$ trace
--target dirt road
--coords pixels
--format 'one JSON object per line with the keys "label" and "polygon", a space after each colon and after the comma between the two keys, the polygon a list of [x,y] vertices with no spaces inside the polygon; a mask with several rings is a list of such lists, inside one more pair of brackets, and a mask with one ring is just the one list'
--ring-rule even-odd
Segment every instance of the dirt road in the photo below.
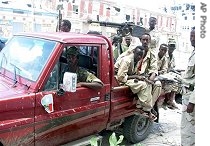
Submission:
{"label": "dirt road", "polygon": [[[160,115],[159,119],[159,123],[154,123],[153,126],[152,130],[149,136],[144,140],[140,142],[140,144],[133,145],[129,143],[125,140],[121,143],[121,145],[128,146],[140,146],[141,143],[141,146],[180,146],[181,144],[180,126],[181,120],[181,110],[182,106],[179,104],[176,105],[180,108],[175,110],[166,109],[168,110],[160,109],[159,111]],[[104,137],[103,140],[102,146],[109,146],[108,137],[113,133],[111,132],[107,132]]]}
{"label": "dirt road", "polygon": [[153,128],[149,136],[143,141],[140,143],[144,146],[180,146],[181,144],[180,126],[181,122],[181,110],[182,106],[180,104],[178,105],[179,109],[175,110],[169,110],[171,109],[163,110],[165,109],[160,109],[160,116],[159,123],[154,123]]}

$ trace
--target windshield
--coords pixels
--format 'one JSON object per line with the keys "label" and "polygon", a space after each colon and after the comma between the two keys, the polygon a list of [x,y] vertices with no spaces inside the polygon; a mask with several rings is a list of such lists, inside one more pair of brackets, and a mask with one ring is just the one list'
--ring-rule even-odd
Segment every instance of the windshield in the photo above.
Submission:
{"label": "windshield", "polygon": [[45,65],[51,53],[55,46],[56,42],[43,39],[21,36],[14,36],[11,39],[3,49],[0,53],[0,73],[3,73],[3,70],[7,70],[13,73],[14,73],[14,78],[15,82],[16,80],[17,75],[18,75],[32,81],[36,81],[37,80]]}

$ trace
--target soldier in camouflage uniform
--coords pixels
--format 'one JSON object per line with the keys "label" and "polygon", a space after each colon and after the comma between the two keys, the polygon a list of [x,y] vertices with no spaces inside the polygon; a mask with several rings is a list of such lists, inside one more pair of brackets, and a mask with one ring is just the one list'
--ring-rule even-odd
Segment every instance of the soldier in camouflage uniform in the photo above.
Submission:
{"label": "soldier in camouflage uniform", "polygon": [[77,87],[86,87],[94,89],[99,89],[103,87],[103,84],[101,80],[99,79],[93,74],[89,72],[85,69],[78,66],[79,54],[79,50],[74,46],[69,48],[66,51],[67,60],[68,66],[66,66],[62,72],[63,72],[63,75],[66,72],[72,72],[77,74]]}
{"label": "soldier in camouflage uniform", "polygon": [[132,38],[132,36],[131,35],[127,35],[124,37],[124,41],[122,43],[122,51],[124,52],[128,50],[131,44]]}
{"label": "soldier in camouflage uniform", "polygon": [[157,49],[159,44],[159,34],[155,31],[155,27],[157,23],[157,18],[153,17],[150,17],[149,20],[149,27],[150,28],[146,29],[146,32],[150,34],[151,38],[151,42],[149,47],[152,49]]}
{"label": "soldier in camouflage uniform", "polygon": [[161,44],[159,49],[158,58],[158,74],[161,75],[159,74],[163,74],[167,73],[168,67],[168,61],[166,57],[166,53],[168,49],[168,45],[166,44]]}
{"label": "soldier in camouflage uniform", "polygon": [[[120,39],[116,41],[113,46],[113,52],[115,60],[121,55],[119,54],[121,54],[129,49],[132,39],[132,36],[131,35],[127,35],[123,38],[117,38]],[[118,41],[120,41],[119,44],[120,42],[120,46],[117,45]]]}
{"label": "soldier in camouflage uniform", "polygon": [[188,66],[183,77],[183,82],[186,86],[184,89],[182,99],[183,97],[182,103],[183,107],[182,108],[181,130],[181,145],[184,146],[194,146],[195,144],[195,88],[194,90],[195,82],[195,29],[194,26],[190,34],[190,38],[191,44],[194,48],[192,54],[189,59]]}
{"label": "soldier in camouflage uniform", "polygon": [[[167,73],[168,67],[168,61],[166,55],[166,54],[168,50],[168,45],[166,44],[161,44],[159,50],[158,55],[157,59],[158,57],[158,75],[162,75]],[[167,83],[163,81],[162,84],[162,86],[161,95],[163,95],[163,96],[159,96],[157,103],[157,104],[159,108],[162,107],[165,109],[165,105],[164,107],[163,105],[165,98],[164,93],[165,95],[165,86],[167,86]]]}
{"label": "soldier in camouflage uniform", "polygon": [[158,74],[157,57],[156,51],[153,49],[149,48],[149,43],[150,45],[151,38],[149,34],[145,33],[146,34],[143,34],[140,40],[142,44],[145,49],[145,53],[146,52],[143,60],[141,64],[139,64],[139,73],[144,75],[148,76],[148,81],[150,81],[151,82],[147,84],[148,88],[149,88],[152,95],[152,107],[154,106],[157,100],[161,93],[162,84],[161,83],[159,80],[155,80],[155,79]]}
{"label": "soldier in camouflage uniform", "polygon": [[140,113],[146,115],[144,116],[148,116],[151,120],[154,120],[156,116],[151,113],[152,105],[152,97],[150,89],[147,84],[144,80],[144,76],[141,76],[139,73],[138,66],[139,68],[139,62],[142,62],[143,57],[145,52],[143,47],[141,46],[137,46],[134,50],[134,52],[124,57],[116,62],[114,66],[115,68],[116,75],[116,79],[118,80],[121,85],[125,85],[129,86],[129,87],[134,94],[137,94],[139,103],[141,103],[141,107],[140,108],[138,104],[137,107],[138,108],[139,108]]}
{"label": "soldier in camouflage uniform", "polygon": [[[176,93],[178,93],[180,89],[179,90],[179,85],[176,83],[172,83],[174,84],[171,84],[167,86],[165,86],[166,96],[165,94],[166,99],[167,100],[165,100],[168,107],[168,108],[172,109],[176,109],[178,108],[175,102],[175,97]],[[168,46],[168,52],[167,56],[168,64],[168,68],[167,73],[171,74],[170,73],[170,71],[174,70],[175,66],[175,58],[173,54],[173,53],[176,48],[176,43],[174,39],[169,39]]]}
{"label": "soldier in camouflage uniform", "polygon": [[173,54],[173,53],[176,48],[176,44],[175,40],[171,39],[169,39],[168,46],[168,52],[167,56],[168,62],[168,68],[167,72],[168,72],[174,69],[175,67],[175,58]]}
{"label": "soldier in camouflage uniform", "polygon": [[[149,80],[147,81],[151,81],[152,84],[148,84],[149,89],[149,87],[152,94],[153,100],[153,101],[151,105],[153,107],[156,101],[160,95],[162,86],[160,81],[154,81],[155,78],[158,74],[157,58],[156,51],[153,49],[149,48],[149,46],[151,39],[150,34],[146,33],[145,33],[141,36],[140,40],[142,45],[145,49],[145,53],[143,61],[140,63],[139,64],[139,74],[143,74],[150,77],[148,77]],[[125,52],[120,55],[117,60],[117,61],[122,59],[124,57],[132,53],[134,49],[133,47],[131,48],[130,48]],[[149,92],[149,90],[147,91]],[[149,94],[151,93],[147,93]]]}

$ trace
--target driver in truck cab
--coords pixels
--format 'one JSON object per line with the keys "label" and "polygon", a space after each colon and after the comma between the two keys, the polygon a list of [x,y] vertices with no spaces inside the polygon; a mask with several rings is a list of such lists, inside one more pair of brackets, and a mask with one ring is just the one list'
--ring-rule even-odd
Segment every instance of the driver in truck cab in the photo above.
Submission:
{"label": "driver in truck cab", "polygon": [[65,67],[62,73],[62,76],[65,72],[69,72],[76,73],[77,75],[77,87],[86,87],[94,89],[99,89],[103,87],[103,82],[92,73],[88,71],[84,68],[78,66],[79,56],[79,49],[74,46],[72,46],[66,50],[67,62],[68,65]]}

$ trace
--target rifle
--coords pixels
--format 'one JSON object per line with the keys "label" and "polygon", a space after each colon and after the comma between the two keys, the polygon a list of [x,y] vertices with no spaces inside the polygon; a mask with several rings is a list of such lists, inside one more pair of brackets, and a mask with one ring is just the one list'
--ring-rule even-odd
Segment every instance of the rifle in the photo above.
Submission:
{"label": "rifle", "polygon": [[102,26],[109,27],[117,28],[117,35],[121,36],[119,37],[124,37],[126,35],[130,33],[130,35],[135,37],[139,37],[143,34],[145,33],[146,29],[140,26],[136,25],[132,22],[116,23],[111,22],[99,21],[88,20],[87,23],[99,23],[101,27]]}
{"label": "rifle", "polygon": [[[122,44],[122,37],[125,37],[127,35],[131,35],[131,36],[140,38],[146,31],[146,29],[140,26],[136,25],[132,22],[118,23],[109,22],[99,21],[88,20],[87,23],[96,23],[100,24],[100,26],[110,27],[117,28],[117,34],[115,36],[111,36],[113,37],[113,41],[112,44],[117,44],[117,48],[118,56],[122,53],[121,42]],[[115,59],[117,59],[116,57]]]}

